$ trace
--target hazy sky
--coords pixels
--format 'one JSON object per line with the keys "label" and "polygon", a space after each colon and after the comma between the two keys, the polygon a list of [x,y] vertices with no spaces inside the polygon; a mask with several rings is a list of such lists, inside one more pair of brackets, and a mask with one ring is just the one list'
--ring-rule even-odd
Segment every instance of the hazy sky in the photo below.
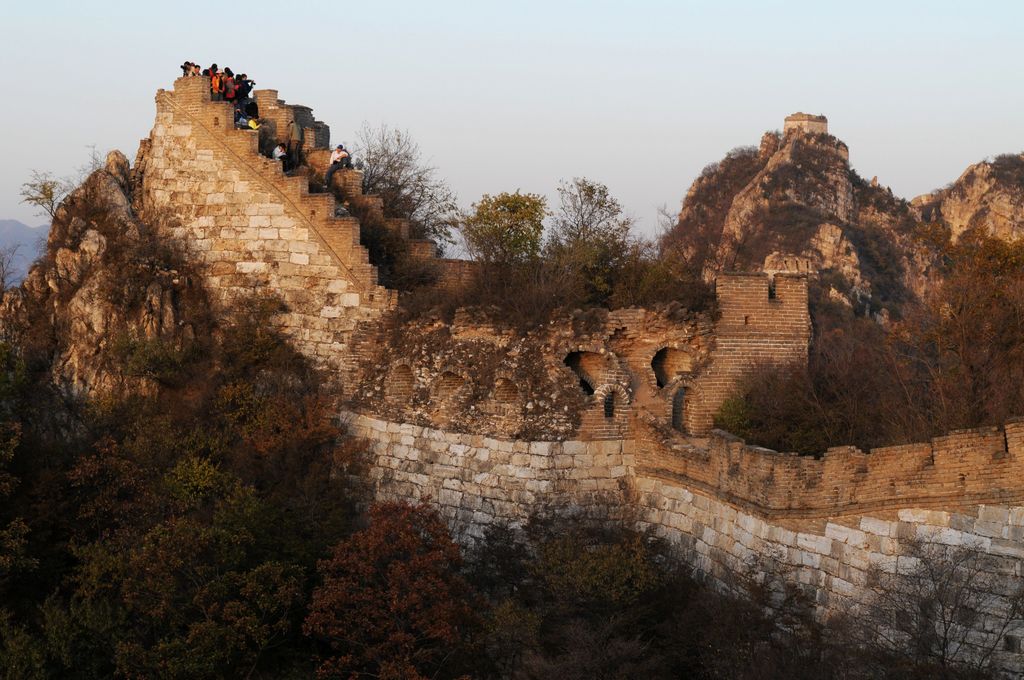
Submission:
{"label": "hazy sky", "polygon": [[1024,150],[1024,1],[830,2],[649,1],[387,2],[80,2],[11,2],[3,4],[0,45],[0,128],[8,134],[0,178],[0,216],[38,224],[31,209],[19,204],[18,190],[32,168],[70,174],[88,159],[88,146],[122,149],[131,159],[153,124],[155,90],[170,87],[184,59],[246,71],[260,88],[276,88],[288,102],[306,104],[331,127],[333,141],[350,141],[363,121],[408,129],[466,205],[487,193],[519,189],[553,196],[559,179],[582,175],[605,183],[648,232],[654,229],[659,204],[675,210],[699,170],[735,146],[756,144],[764,130],[781,128],[783,117],[797,110],[828,115],[832,132],[849,144],[853,167],[909,198],[952,181],[971,163],[994,154]]}

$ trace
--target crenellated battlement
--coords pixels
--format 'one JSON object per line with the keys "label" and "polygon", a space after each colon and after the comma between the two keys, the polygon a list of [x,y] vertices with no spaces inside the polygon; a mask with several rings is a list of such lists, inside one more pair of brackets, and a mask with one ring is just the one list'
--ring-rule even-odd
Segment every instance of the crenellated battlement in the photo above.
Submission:
{"label": "crenellated battlement", "polygon": [[725,432],[714,431],[699,445],[649,418],[638,430],[638,472],[699,487],[725,500],[768,517],[819,517],[858,514],[910,507],[956,509],[983,503],[1024,502],[1024,421],[1010,421],[1002,427],[989,427],[953,432],[926,442],[876,448],[866,453],[854,447],[832,447],[818,458],[774,451],[750,445]]}

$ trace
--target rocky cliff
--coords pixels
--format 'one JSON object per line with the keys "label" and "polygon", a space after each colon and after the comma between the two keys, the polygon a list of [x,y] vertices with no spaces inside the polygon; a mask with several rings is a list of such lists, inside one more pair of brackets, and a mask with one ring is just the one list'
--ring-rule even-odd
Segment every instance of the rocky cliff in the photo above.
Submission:
{"label": "rocky cliff", "polygon": [[1024,154],[1007,154],[969,166],[959,178],[946,188],[914,199],[912,205],[918,219],[927,222],[939,222],[947,228],[952,239],[957,241],[968,229],[979,229],[992,236],[1006,240],[1024,237]]}
{"label": "rocky cliff", "polygon": [[973,165],[950,187],[908,202],[877,182],[864,180],[850,167],[847,145],[827,133],[790,126],[785,134],[765,133],[759,147],[738,148],[720,162],[708,166],[687,192],[675,227],[665,236],[665,248],[700,267],[709,280],[722,270],[807,272],[812,275],[820,292],[861,312],[885,316],[898,312],[903,303],[924,294],[939,278],[939,257],[932,227],[937,226],[940,237],[955,240],[972,227],[999,238],[1014,239],[1024,234],[1024,156],[1009,155]]}
{"label": "rocky cliff", "polygon": [[5,292],[0,310],[5,336],[21,349],[30,368],[44,373],[39,383],[53,385],[65,400],[126,388],[146,390],[161,379],[159,365],[172,363],[196,341],[197,325],[204,324],[205,296],[190,270],[188,259],[169,239],[157,239],[151,229],[136,218],[132,205],[134,182],[125,156],[116,150],[108,155],[105,166],[92,173],[63,203],[54,218],[44,256],[33,266],[21,286]]}

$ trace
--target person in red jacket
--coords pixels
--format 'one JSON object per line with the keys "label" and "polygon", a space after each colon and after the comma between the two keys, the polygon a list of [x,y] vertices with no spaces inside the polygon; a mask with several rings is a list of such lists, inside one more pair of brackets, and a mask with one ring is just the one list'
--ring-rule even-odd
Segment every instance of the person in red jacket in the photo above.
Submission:
{"label": "person in red jacket", "polygon": [[236,99],[236,86],[233,73],[230,68],[225,67],[223,76],[221,82],[224,100],[234,103]]}

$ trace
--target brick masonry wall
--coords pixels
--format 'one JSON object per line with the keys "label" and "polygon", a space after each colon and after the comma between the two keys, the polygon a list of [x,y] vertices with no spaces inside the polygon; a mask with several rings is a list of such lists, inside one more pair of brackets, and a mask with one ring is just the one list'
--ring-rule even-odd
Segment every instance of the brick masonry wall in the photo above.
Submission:
{"label": "brick masonry wall", "polygon": [[666,480],[681,482],[748,509],[778,517],[817,517],[914,507],[950,510],[985,503],[1024,502],[1024,422],[1011,422],[1000,428],[985,428],[956,432],[922,443],[873,449],[868,455],[853,447],[833,447],[820,458],[781,453],[748,445],[726,433],[717,432],[702,440],[684,437],[649,417],[637,423],[637,465],[639,473]]}
{"label": "brick masonry wall", "polygon": [[521,527],[531,515],[582,517],[603,520],[616,516],[625,505],[624,493],[633,463],[632,444],[627,441],[525,441],[453,432],[404,423],[395,423],[344,411],[341,418],[351,435],[366,440],[370,449],[369,471],[359,478],[370,483],[376,498],[412,501],[430,500],[448,520],[454,533],[464,539],[480,538],[487,527],[495,523]]}
{"label": "brick masonry wall", "polygon": [[685,414],[686,430],[703,434],[711,429],[715,413],[726,399],[734,394],[748,376],[759,367],[786,364],[806,365],[810,330],[806,276],[779,274],[774,278],[774,297],[770,296],[770,283],[767,273],[731,273],[720,275],[716,283],[720,317],[715,327],[715,348],[708,367],[693,384],[694,399]]}
{"label": "brick masonry wall", "polygon": [[350,346],[359,325],[375,321],[395,303],[394,293],[376,285],[376,273],[359,242],[359,223],[353,218],[336,218],[334,197],[326,194],[310,195],[306,178],[284,176],[279,163],[259,154],[257,132],[233,128],[231,104],[210,102],[206,78],[185,78],[177,80],[173,91],[158,91],[156,121],[148,141],[144,140],[134,172],[142,178],[144,215],[149,222],[184,240],[205,265],[207,286],[222,303],[256,291],[274,291],[284,299],[289,311],[279,319],[300,350],[322,364],[341,371],[342,385],[359,363]]}

